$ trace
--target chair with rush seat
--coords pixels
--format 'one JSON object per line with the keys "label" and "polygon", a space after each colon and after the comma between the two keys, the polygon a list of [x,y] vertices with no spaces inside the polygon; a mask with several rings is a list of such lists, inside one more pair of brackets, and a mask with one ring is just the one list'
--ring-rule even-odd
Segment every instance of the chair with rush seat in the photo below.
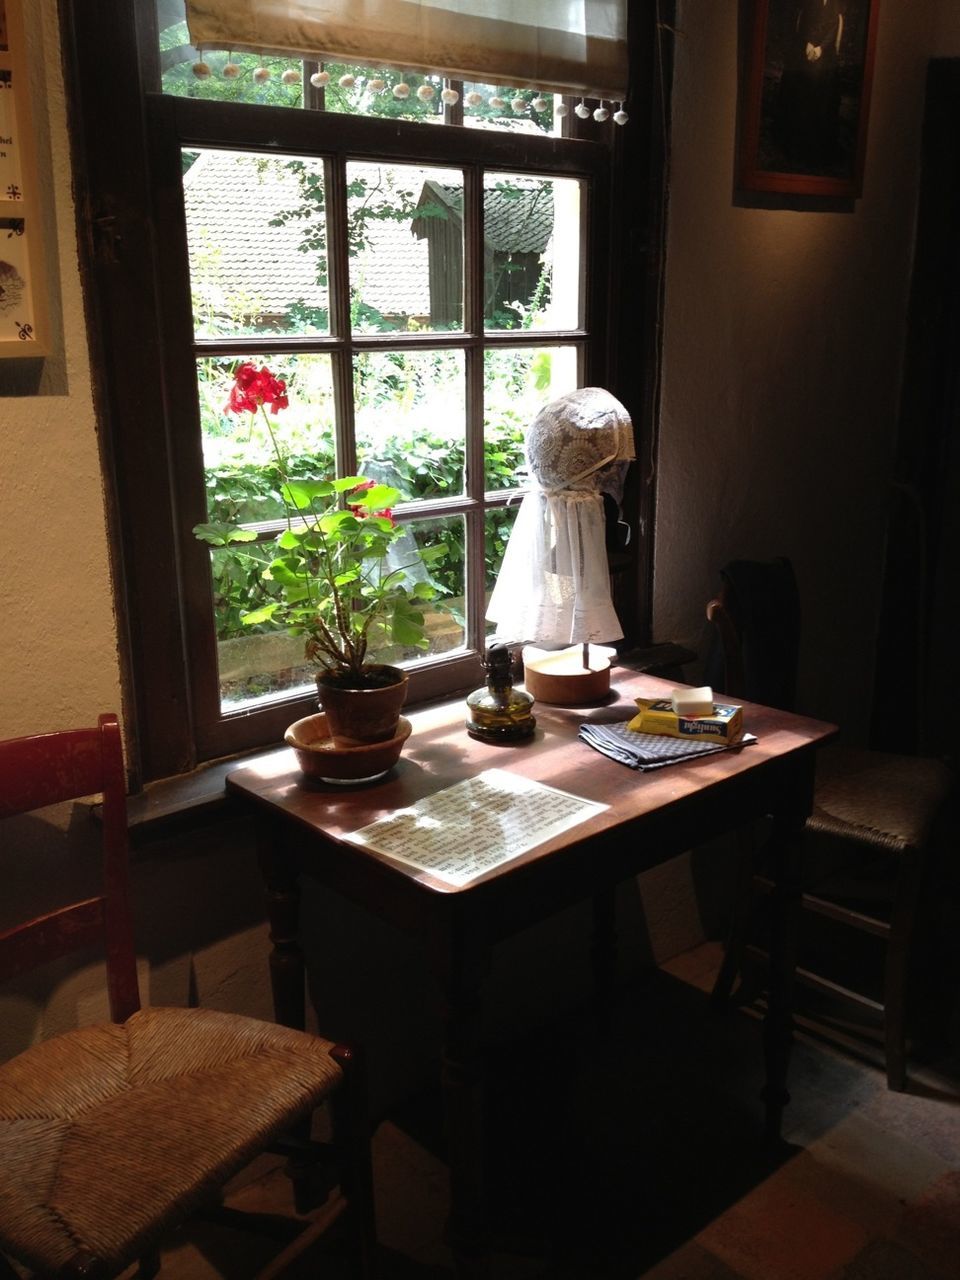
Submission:
{"label": "chair with rush seat", "polygon": [[[931,846],[944,819],[955,781],[952,771],[940,760],[831,745],[818,758],[813,811],[803,830],[805,875],[798,981],[818,991],[829,1002],[852,1006],[880,1021],[888,1087],[896,1091],[905,1089],[907,1054],[906,1010],[915,924]],[[716,638],[707,677],[728,696],[793,711],[800,629],[800,598],[791,563],[783,558],[768,562],[735,561],[724,567],[720,594],[706,605]],[[744,879],[714,996],[728,999],[747,958],[752,906],[770,884],[758,870],[757,855],[751,851],[752,870]],[[839,952],[848,962],[857,950],[863,952],[867,979],[872,962],[878,974],[870,995],[859,971],[855,988],[846,972],[820,972],[812,966]],[[819,1014],[811,1026],[844,1041],[842,1020]],[[814,961],[814,918],[832,935]],[[852,939],[851,930],[861,938],[877,938],[882,959]]]}
{"label": "chair with rush seat", "polygon": [[[303,1231],[266,1268],[271,1277],[339,1219],[356,1276],[372,1276],[374,1242],[368,1127],[357,1066],[349,1050],[318,1037],[250,1018],[199,1008],[141,1008],[128,891],[128,856],[124,765],[117,717],[104,714],[97,726],[0,742],[0,821],[63,802],[102,793],[103,882],[101,895],[63,907],[0,934],[0,978],[9,979],[77,949],[104,946],[111,1022],[74,1030],[34,1045],[0,1067],[0,1276],[18,1275],[8,1258],[38,1277],[113,1277],[138,1260],[140,1278],[157,1275],[162,1238],[194,1211],[218,1210],[220,1189],[232,1175],[265,1149],[290,1153]],[[321,1145],[303,1136],[314,1108],[330,1099],[333,1142]],[[321,1204],[307,1215],[307,1183],[315,1191],[321,1163],[335,1157]]]}

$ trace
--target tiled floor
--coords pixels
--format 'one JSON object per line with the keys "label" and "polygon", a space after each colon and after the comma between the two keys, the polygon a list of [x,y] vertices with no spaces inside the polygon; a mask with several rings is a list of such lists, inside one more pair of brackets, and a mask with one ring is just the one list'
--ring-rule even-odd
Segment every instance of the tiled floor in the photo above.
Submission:
{"label": "tiled floor", "polygon": [[[960,1275],[960,1073],[950,1065],[913,1070],[909,1094],[890,1094],[878,1069],[801,1038],[794,1050],[784,1149],[771,1157],[759,1135],[762,1059],[758,1024],[745,1014],[711,1012],[704,994],[718,955],[710,945],[682,956],[626,994],[611,1037],[598,1039],[585,1019],[571,1017],[542,1031],[529,1043],[495,1054],[494,1213],[499,1240],[491,1280],[913,1280],[956,1280]],[[440,1280],[453,1274],[442,1236],[447,1190],[434,1097],[425,1095],[380,1123],[374,1143],[383,1280]],[[204,1228],[168,1253],[162,1275],[172,1280],[242,1279],[252,1273],[259,1258],[247,1240],[220,1229]],[[235,1193],[237,1203],[273,1208],[286,1198],[285,1178],[275,1170]],[[336,1264],[316,1257],[298,1275],[341,1277]]]}

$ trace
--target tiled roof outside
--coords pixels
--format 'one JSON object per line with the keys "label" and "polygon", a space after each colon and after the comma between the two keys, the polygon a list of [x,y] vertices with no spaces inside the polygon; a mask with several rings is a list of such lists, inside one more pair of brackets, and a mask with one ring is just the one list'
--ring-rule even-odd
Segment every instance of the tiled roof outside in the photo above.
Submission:
{"label": "tiled roof outside", "polygon": [[[316,282],[318,252],[300,250],[305,223],[297,218],[279,226],[270,225],[280,211],[294,209],[302,203],[297,177],[281,159],[240,153],[204,151],[184,176],[184,195],[192,265],[208,262],[207,272],[225,294],[262,315],[279,315],[300,298],[310,307],[327,307],[327,289]],[[387,220],[367,223],[367,248],[351,260],[352,281],[366,303],[389,315],[429,315],[428,245],[411,234],[409,223]],[[358,165],[352,171],[374,183],[378,166]]]}
{"label": "tiled roof outside", "polygon": [[[280,211],[295,209],[302,203],[298,178],[281,158],[235,152],[202,151],[184,176],[183,185],[192,269],[207,277],[210,304],[219,314],[278,316],[299,299],[308,307],[326,308],[327,289],[316,281],[318,252],[300,249],[306,223],[301,218],[271,226]],[[429,316],[429,242],[422,237],[423,218],[414,234],[410,220],[368,220],[365,229],[366,247],[351,259],[351,283],[363,301],[386,315]],[[543,252],[553,228],[553,190],[537,179],[511,178],[511,185],[522,188],[521,196],[509,198],[494,188],[484,191],[485,237],[489,246],[500,251]],[[419,205],[438,199],[462,218],[462,189],[451,184],[451,171],[356,163],[350,166],[350,177],[366,179],[365,195],[350,198],[352,207],[377,200],[390,202],[392,186],[397,181],[420,190]]]}
{"label": "tiled roof outside", "polygon": [[277,227],[269,225],[280,210],[296,207],[300,200],[298,181],[281,160],[242,153],[203,151],[184,175],[183,186],[192,272],[210,278],[226,297],[236,300],[244,308],[270,315],[284,312],[291,303],[302,298],[309,307],[326,307],[326,288],[316,282],[316,255],[299,251],[303,228],[298,220]]}
{"label": "tiled roof outside", "polygon": [[[484,191],[484,238],[488,247],[501,252],[543,252],[552,233],[554,212],[552,187],[549,182],[542,179],[511,176],[504,179],[504,187],[487,187]],[[461,188],[455,188],[430,180],[425,183],[421,204],[429,203],[431,199],[439,199],[462,220],[463,194]]]}

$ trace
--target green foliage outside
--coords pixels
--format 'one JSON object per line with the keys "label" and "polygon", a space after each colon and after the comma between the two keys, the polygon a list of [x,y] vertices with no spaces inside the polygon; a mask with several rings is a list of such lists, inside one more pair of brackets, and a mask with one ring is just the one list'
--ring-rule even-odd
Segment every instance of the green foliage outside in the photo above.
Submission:
{"label": "green foliage outside", "polygon": [[[216,528],[280,520],[284,515],[284,485],[270,441],[256,421],[222,412],[235,361],[215,357],[197,362],[216,629],[219,640],[284,629],[271,618],[271,603],[279,603],[281,584],[268,570],[278,557],[280,534],[217,545]],[[464,441],[448,402],[462,394],[463,372],[453,352],[391,352],[355,362],[356,453],[362,475],[396,488],[405,502],[464,493]],[[488,492],[516,490],[524,475],[523,436],[552,382],[550,350],[489,350],[485,360],[484,487]],[[281,428],[287,480],[321,481],[336,474],[333,384],[328,358],[314,355],[270,356],[270,368],[286,381],[291,400]],[[301,108],[303,95],[300,61],[205,49],[210,76],[196,78],[191,56],[173,64],[163,75],[163,91],[177,96]],[[442,77],[326,63],[330,79],[324,90],[325,111],[422,121],[442,113]],[[383,170],[383,185],[362,174],[354,178],[348,191],[348,242],[352,258],[367,248],[369,223],[379,220],[409,221],[419,199],[419,185],[403,187],[398,166]],[[465,526],[461,516],[409,524],[415,543],[430,550],[429,577],[440,598],[461,622],[466,563]],[[285,166],[298,177],[301,203],[277,215],[274,226],[296,221],[302,231],[300,251],[315,255],[318,284],[326,284],[326,234],[322,170],[290,160]],[[492,589],[518,506],[514,504],[489,510],[485,518],[486,588]],[[487,317],[495,328],[529,328],[549,297],[550,272],[545,264],[533,295]],[[233,291],[229,316],[214,304],[205,313],[205,334],[256,332],[248,320],[260,310],[255,299],[240,298]],[[385,317],[355,292],[350,301],[354,331],[388,332],[409,327],[403,317]],[[195,304],[217,296],[217,251],[213,245],[200,248],[194,266]],[[289,309],[285,332],[328,332],[328,313],[295,302]],[[510,107],[492,108],[485,103],[467,113],[506,125],[518,116]],[[161,32],[161,49],[174,50],[189,44],[185,22]],[[499,89],[502,98],[530,103],[540,94],[530,89]],[[523,113],[547,134],[552,130],[552,99],[548,111]],[[419,217],[448,217],[446,209],[426,203],[417,210]],[[407,99],[395,99],[391,88],[402,78],[411,89]],[[424,103],[415,93],[422,83],[435,88],[434,99]],[[364,86],[375,75],[387,83],[382,93],[372,93]],[[497,187],[508,196],[521,191],[505,179]],[[254,81],[255,68],[269,67],[268,79]],[[242,622],[245,615],[259,611],[261,623]],[[337,83],[345,74],[357,78],[350,88]],[[222,73],[228,61],[238,69],[231,77]],[[465,85],[488,96],[490,86]],[[542,183],[543,196],[553,199],[549,182]],[[189,167],[194,155],[184,152],[184,167]]]}
{"label": "green foliage outside", "polygon": [[[379,377],[358,398],[358,422],[363,420],[365,408],[375,406],[378,412],[369,419],[377,430],[366,435],[358,428],[357,449],[363,475],[398,488],[405,502],[463,493],[464,442],[430,425],[425,416],[430,402],[430,388],[424,388],[423,413],[409,414],[404,399],[422,377],[421,365],[426,357],[442,365],[451,353],[390,353],[396,380]],[[205,469],[209,524],[229,526],[283,519],[284,512],[279,471],[268,439],[255,419],[222,413],[232,365],[220,359],[200,362],[201,415],[206,454]],[[524,465],[523,440],[526,427],[542,400],[541,382],[549,376],[550,352],[498,351],[489,354],[486,369],[486,418],[484,436],[485,488],[489,491],[514,489],[522,479]],[[271,367],[287,380],[292,400],[283,420],[283,441],[288,477],[314,481],[335,474],[332,394],[328,367],[321,357],[272,358]],[[262,574],[277,554],[273,540],[211,547],[215,612],[219,640],[277,628],[268,622],[253,628],[240,622],[244,614],[260,607],[275,588]],[[443,548],[429,570],[443,600],[456,603],[463,597],[465,553],[463,520],[456,516],[442,522],[430,521],[430,534]],[[486,516],[486,586],[491,590],[517,507],[492,509]],[[399,425],[395,431],[380,425],[392,421]]]}
{"label": "green foliage outside", "polygon": [[[203,50],[203,60],[210,69],[210,75],[199,79],[193,72],[194,57],[187,55],[189,37],[185,21],[166,28],[160,35],[160,50],[183,49],[184,59],[173,64],[163,75],[163,92],[178,96],[298,108],[303,106],[302,65],[299,59],[215,50]],[[330,79],[324,87],[324,109],[330,113],[357,114],[388,119],[423,121],[444,113],[440,95],[444,82],[441,76],[384,68],[367,68],[327,61],[323,66]],[[521,116],[532,120],[542,132],[551,133],[553,124],[553,98],[534,89],[466,84],[464,91],[481,90],[486,101],[466,112],[468,118],[481,119],[495,125]],[[490,107],[487,100],[495,90],[508,104],[520,98],[528,105],[525,112],[515,113],[510,105],[501,108]],[[402,79],[410,89],[406,99],[395,98],[393,88]],[[417,97],[417,89],[426,84],[435,90],[433,98],[426,102]],[[535,112],[529,104],[543,96],[549,105],[545,112]],[[373,93],[366,87],[371,78],[385,81],[385,88]],[[267,80],[254,81],[254,71],[263,66],[271,72]],[[228,62],[238,69],[234,76],[224,76],[223,69]],[[355,84],[346,87],[339,85],[343,76],[354,76]],[[284,72],[289,73],[290,84],[283,81]]]}

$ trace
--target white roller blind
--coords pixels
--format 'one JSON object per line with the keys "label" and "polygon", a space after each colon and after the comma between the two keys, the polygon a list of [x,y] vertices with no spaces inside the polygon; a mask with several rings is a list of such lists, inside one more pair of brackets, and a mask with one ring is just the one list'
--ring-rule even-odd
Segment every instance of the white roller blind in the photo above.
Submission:
{"label": "white roller blind", "polygon": [[185,0],[190,37],[195,46],[293,55],[321,59],[325,56],[364,66],[410,68],[480,82],[622,100],[627,92],[626,0]]}

